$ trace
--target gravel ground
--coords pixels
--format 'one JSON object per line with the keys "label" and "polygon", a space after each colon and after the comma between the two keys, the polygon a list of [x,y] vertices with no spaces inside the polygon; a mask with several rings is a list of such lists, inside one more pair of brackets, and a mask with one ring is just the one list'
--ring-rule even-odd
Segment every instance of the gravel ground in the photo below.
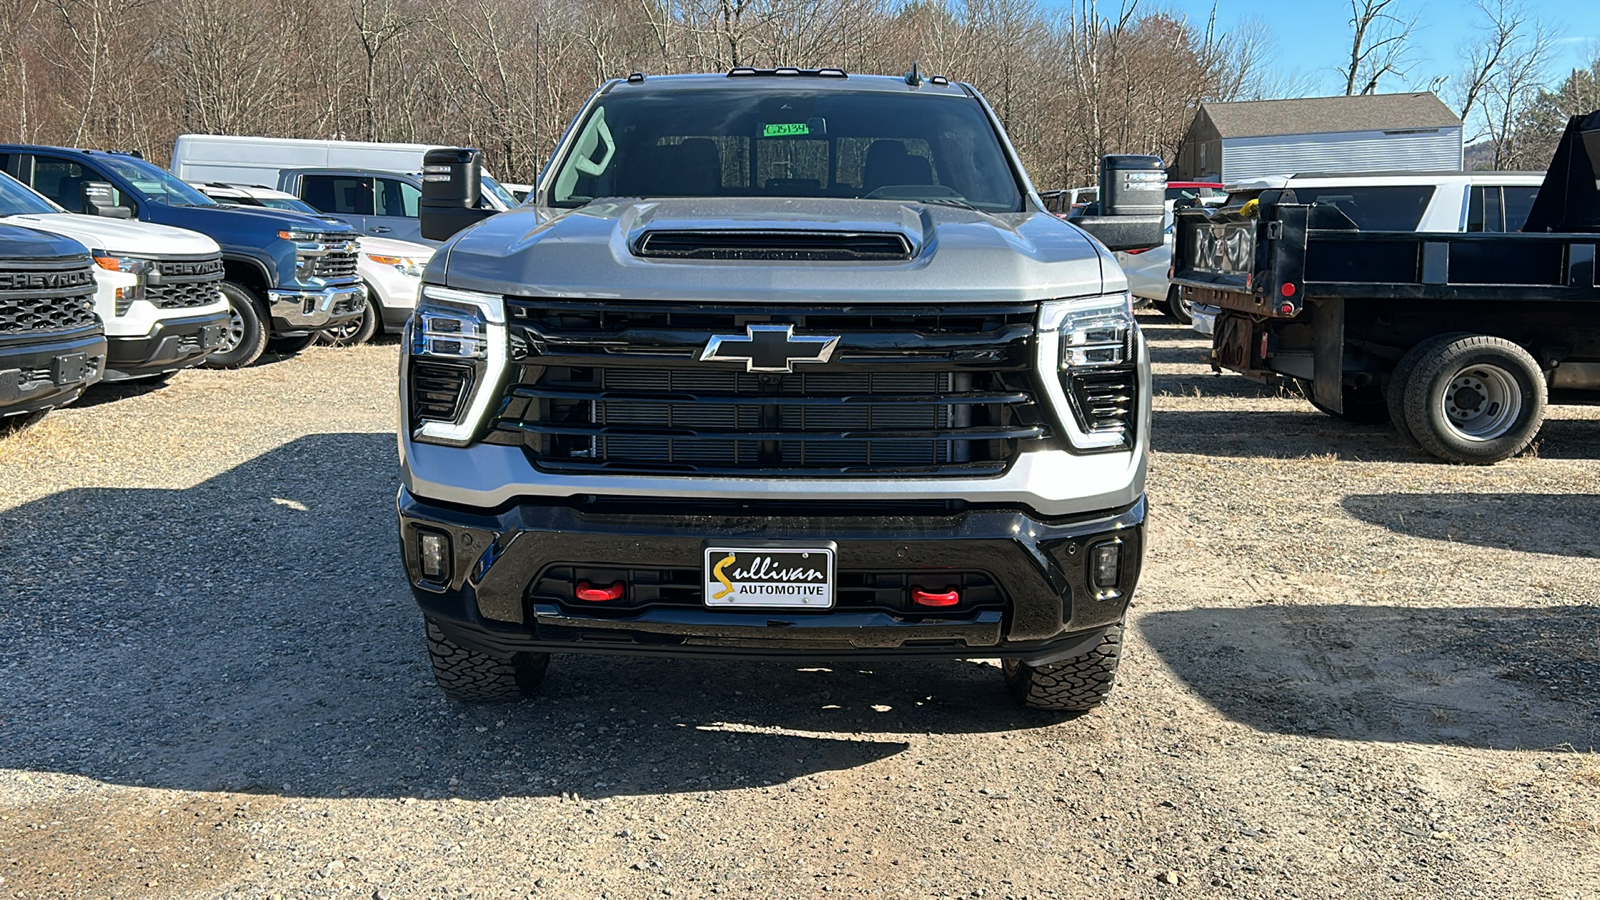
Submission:
{"label": "gravel ground", "polygon": [[1487,469],[1444,466],[1403,448],[1386,428],[1338,424],[1291,395],[1206,371],[1192,334],[1147,317],[1158,373],[1150,555],[1133,612],[1121,684],[1104,709],[1070,722],[1013,708],[993,664],[945,662],[820,666],[558,657],[538,701],[489,709],[451,705],[432,686],[418,620],[395,558],[394,344],[312,351],[238,372],[185,372],[164,388],[106,388],[0,444],[0,897],[645,897],[881,895],[911,897],[1595,897],[1600,879],[1600,697],[1600,410],[1557,408],[1534,455]]}

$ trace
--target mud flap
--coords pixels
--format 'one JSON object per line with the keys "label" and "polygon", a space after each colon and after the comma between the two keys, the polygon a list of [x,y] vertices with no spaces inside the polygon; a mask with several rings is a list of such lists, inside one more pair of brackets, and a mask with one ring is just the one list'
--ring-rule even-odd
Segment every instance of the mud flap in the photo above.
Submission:
{"label": "mud flap", "polygon": [[1344,353],[1344,302],[1342,298],[1319,298],[1310,302],[1312,315],[1314,363],[1313,394],[1319,404],[1337,413],[1343,413],[1342,365]]}

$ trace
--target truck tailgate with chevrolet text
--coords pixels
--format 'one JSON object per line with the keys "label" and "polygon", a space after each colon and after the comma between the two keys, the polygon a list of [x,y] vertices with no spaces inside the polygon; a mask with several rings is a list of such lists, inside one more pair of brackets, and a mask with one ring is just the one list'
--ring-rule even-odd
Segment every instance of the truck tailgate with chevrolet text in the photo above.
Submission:
{"label": "truck tailgate with chevrolet text", "polygon": [[1107,214],[1073,226],[1044,211],[994,114],[973,88],[941,78],[848,76],[839,70],[735,70],[727,75],[633,77],[604,84],[582,108],[524,208],[487,217],[475,207],[476,151],[434,151],[425,166],[422,226],[446,241],[427,266],[402,365],[400,544],[441,687],[461,700],[506,700],[533,692],[552,652],[634,653],[721,658],[998,657],[1014,694],[1033,707],[1082,711],[1102,702],[1116,677],[1124,618],[1143,560],[1149,409],[1149,363],[1121,272],[1108,249],[1161,243],[1163,174],[1153,157],[1107,157]]}
{"label": "truck tailgate with chevrolet text", "polygon": [[1179,211],[1173,277],[1192,301],[1220,308],[1213,338],[1213,365],[1260,379],[1287,377],[1301,383],[1315,407],[1354,421],[1390,421],[1402,438],[1451,463],[1490,464],[1521,453],[1536,439],[1548,403],[1600,403],[1600,293],[1594,264],[1600,237],[1600,143],[1600,112],[1572,119],[1521,233],[1439,233],[1361,230],[1336,203],[1298,203],[1292,190],[1264,192],[1246,205]]}

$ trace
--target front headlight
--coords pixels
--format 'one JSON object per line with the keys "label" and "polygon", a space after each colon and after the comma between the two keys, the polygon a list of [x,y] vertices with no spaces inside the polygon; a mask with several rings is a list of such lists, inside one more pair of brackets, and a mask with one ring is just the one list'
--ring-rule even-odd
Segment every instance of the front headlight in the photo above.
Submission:
{"label": "front headlight", "polygon": [[1045,303],[1041,307],[1039,327],[1039,361],[1048,392],[1073,446],[1081,450],[1118,450],[1132,446],[1138,406],[1137,326],[1129,293],[1122,293]]}
{"label": "front headlight", "polygon": [[410,324],[407,366],[407,395],[403,399],[414,439],[463,447],[473,440],[499,390],[507,367],[507,340],[503,297],[425,284]]}
{"label": "front headlight", "polygon": [[292,241],[298,243],[314,243],[319,241],[321,237],[321,232],[296,229],[280,230],[277,235],[281,239]]}
{"label": "front headlight", "polygon": [[134,302],[145,298],[148,279],[154,268],[152,260],[129,257],[114,256],[104,251],[94,251],[93,258],[96,265],[105,270],[133,275],[136,281],[132,286],[115,288],[115,315],[120,316],[125,314]]}
{"label": "front headlight", "polygon": [[415,258],[370,254],[366,254],[368,259],[378,264],[393,267],[404,276],[415,278],[420,278],[427,263],[428,258]]}

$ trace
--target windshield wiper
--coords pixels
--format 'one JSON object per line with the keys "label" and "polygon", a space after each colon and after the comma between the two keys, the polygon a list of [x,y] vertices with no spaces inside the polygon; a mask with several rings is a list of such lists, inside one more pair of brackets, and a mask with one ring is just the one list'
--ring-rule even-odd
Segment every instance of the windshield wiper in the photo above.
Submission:
{"label": "windshield wiper", "polygon": [[946,197],[936,198],[920,199],[912,201],[929,205],[939,205],[978,211],[983,211],[967,201],[959,199]]}

